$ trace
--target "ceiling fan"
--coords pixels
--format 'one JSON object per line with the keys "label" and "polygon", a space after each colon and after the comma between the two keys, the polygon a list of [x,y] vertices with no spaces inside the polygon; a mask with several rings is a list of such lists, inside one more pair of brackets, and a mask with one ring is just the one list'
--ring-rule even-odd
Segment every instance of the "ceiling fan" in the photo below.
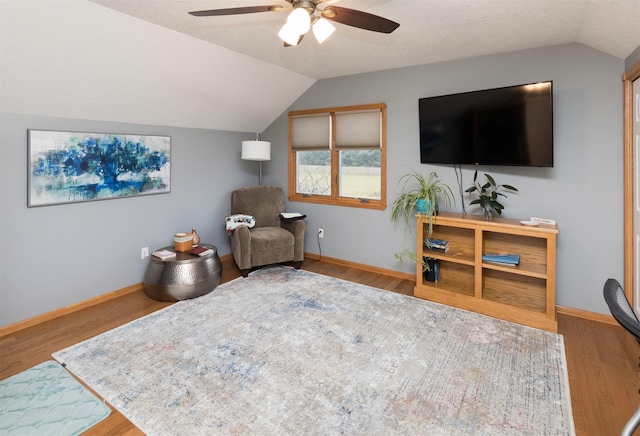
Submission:
{"label": "ceiling fan", "polygon": [[[324,42],[336,29],[329,21],[335,22],[366,30],[389,34],[399,27],[398,23],[385,18],[362,11],[329,5],[321,9],[317,6],[321,3],[331,3],[337,0],[285,0],[292,5],[285,9],[292,9],[286,22],[277,35],[284,41],[285,47],[298,45],[311,27],[315,36],[319,43]],[[199,17],[246,14],[264,12],[279,12],[286,8],[281,5],[271,5],[229,8],[188,12],[192,15]]]}

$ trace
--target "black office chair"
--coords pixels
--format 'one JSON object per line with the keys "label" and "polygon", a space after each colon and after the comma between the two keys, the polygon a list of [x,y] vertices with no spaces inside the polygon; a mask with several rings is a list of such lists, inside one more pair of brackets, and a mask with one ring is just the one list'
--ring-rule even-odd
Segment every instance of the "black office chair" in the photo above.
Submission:
{"label": "black office chair", "polygon": [[[622,287],[617,280],[610,278],[605,283],[603,291],[605,301],[609,307],[611,313],[618,323],[634,336],[640,343],[640,322],[631,307]],[[640,425],[640,406],[631,418],[626,424],[622,431],[621,436],[631,436]]]}

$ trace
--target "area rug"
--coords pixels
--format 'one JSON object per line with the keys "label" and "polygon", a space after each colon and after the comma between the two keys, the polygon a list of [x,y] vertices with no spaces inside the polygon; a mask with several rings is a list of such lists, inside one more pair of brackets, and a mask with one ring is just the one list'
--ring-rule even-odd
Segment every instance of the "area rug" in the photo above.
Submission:
{"label": "area rug", "polygon": [[562,336],[434,303],[288,267],[265,268],[222,285],[209,295],[181,302],[54,354],[55,358],[107,400],[143,432],[150,435],[222,434],[245,435],[452,435],[569,435],[574,433]]}
{"label": "area rug", "polygon": [[77,381],[59,364],[53,361],[46,361],[0,382],[0,435],[78,435],[104,419],[110,414],[110,408]]}

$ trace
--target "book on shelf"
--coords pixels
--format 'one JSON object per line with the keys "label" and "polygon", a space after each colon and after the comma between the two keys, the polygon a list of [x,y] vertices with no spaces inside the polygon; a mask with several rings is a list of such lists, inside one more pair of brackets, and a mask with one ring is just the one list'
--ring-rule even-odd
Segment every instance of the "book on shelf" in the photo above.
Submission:
{"label": "book on shelf", "polygon": [[189,253],[200,256],[205,256],[205,255],[213,253],[213,250],[209,248],[198,245],[198,246],[192,248],[189,252]]}
{"label": "book on shelf", "polygon": [[436,239],[426,238],[424,241],[425,245],[430,246],[428,245],[435,246],[439,246],[441,247],[448,246],[449,242],[447,240],[441,239]]}
{"label": "book on shelf", "polygon": [[152,253],[153,256],[160,259],[161,260],[165,261],[166,260],[171,260],[176,259],[176,254],[175,252],[164,249],[160,250],[157,250],[153,252]]}
{"label": "book on shelf", "polygon": [[504,266],[515,266],[519,264],[520,258],[519,254],[485,254],[481,257],[483,261]]}
{"label": "book on shelf", "polygon": [[449,249],[449,245],[448,241],[441,239],[434,239],[426,238],[424,241],[425,248],[433,251],[444,252],[446,253]]}
{"label": "book on shelf", "polygon": [[485,263],[490,264],[497,266],[501,266],[505,267],[516,268],[517,266],[517,264],[501,262],[489,261],[485,261]]}
{"label": "book on shelf", "polygon": [[436,246],[433,245],[429,246],[425,246],[425,250],[427,250],[437,252],[445,253],[449,251],[449,247],[448,245],[443,247],[441,246]]}

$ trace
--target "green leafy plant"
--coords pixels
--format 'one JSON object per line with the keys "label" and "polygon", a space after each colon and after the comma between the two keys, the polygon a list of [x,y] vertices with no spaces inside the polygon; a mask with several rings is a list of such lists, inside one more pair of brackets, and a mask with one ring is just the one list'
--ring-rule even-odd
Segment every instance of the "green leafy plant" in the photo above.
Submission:
{"label": "green leafy plant", "polygon": [[504,206],[498,201],[498,197],[506,197],[506,195],[499,190],[506,190],[514,192],[518,192],[518,189],[510,185],[504,184],[501,185],[496,183],[495,179],[490,175],[486,173],[484,174],[487,182],[481,185],[478,179],[477,169],[474,174],[473,185],[464,192],[471,193],[477,192],[478,198],[471,201],[469,205],[479,204],[480,206],[486,213],[491,214],[495,213],[501,216]]}
{"label": "green leafy plant", "polygon": [[[394,254],[395,258],[398,263],[403,263],[405,259],[407,259],[413,262],[416,262],[416,258],[417,256],[415,252],[407,249],[405,249],[400,252]],[[428,262],[426,257],[423,257],[422,262],[422,272],[430,271],[431,269]]]}
{"label": "green leafy plant", "polygon": [[[424,200],[426,204],[424,210],[419,212],[429,216],[429,224],[425,235],[430,236],[433,232],[433,218],[439,209],[438,202],[438,196],[448,206],[455,203],[455,198],[451,189],[448,185],[443,183],[435,172],[432,172],[426,177],[412,169],[411,172],[403,175],[399,180],[398,185],[402,186],[401,192],[394,202],[392,209],[392,222],[397,223],[403,215],[405,224],[405,231],[410,229],[409,219],[415,213],[414,211],[419,200]],[[397,261],[401,263],[406,259],[416,262],[416,252],[407,249],[394,254]],[[424,272],[428,270],[428,265],[423,259],[422,263]]]}
{"label": "green leafy plant", "polygon": [[426,200],[426,210],[422,213],[433,216],[439,208],[437,201],[438,196],[449,206],[452,202],[456,203],[451,188],[440,180],[435,172],[432,172],[426,177],[412,169],[411,172],[404,175],[399,179],[398,185],[402,185],[401,193],[394,202],[392,209],[392,222],[396,222],[404,215],[405,226],[409,227],[409,219],[413,215],[416,204],[419,200]]}
{"label": "green leafy plant", "polygon": [[[406,249],[405,249],[400,252],[394,254],[396,261],[401,264],[407,259],[413,262],[416,262],[416,252]],[[429,265],[424,258],[422,261],[422,268],[423,272],[430,270]]]}

